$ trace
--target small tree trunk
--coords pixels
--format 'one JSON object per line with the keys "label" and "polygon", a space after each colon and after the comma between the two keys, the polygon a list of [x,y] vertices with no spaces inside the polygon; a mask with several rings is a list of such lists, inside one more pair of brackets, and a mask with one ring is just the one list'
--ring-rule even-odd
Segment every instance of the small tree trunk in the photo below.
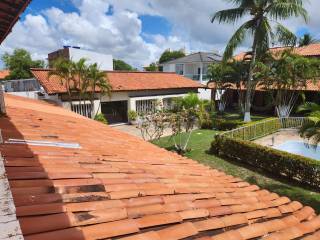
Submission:
{"label": "small tree trunk", "polygon": [[[246,88],[245,105],[244,122],[250,122],[251,120],[251,116],[250,112],[251,108],[252,87],[253,75],[254,66],[256,61],[257,49],[257,40],[255,36],[252,49],[252,56],[249,69],[247,84]],[[258,26],[261,24],[257,24]]]}

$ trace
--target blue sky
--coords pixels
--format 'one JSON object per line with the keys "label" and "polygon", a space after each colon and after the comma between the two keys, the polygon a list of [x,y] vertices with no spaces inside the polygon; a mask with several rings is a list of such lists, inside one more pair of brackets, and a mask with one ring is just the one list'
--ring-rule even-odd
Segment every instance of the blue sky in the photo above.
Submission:
{"label": "blue sky", "polygon": [[[157,60],[163,51],[167,49],[185,49],[187,53],[197,51],[216,51],[223,53],[226,44],[239,24],[234,25],[211,23],[210,18],[214,12],[233,6],[223,0],[107,0],[33,0],[0,48],[0,56],[5,52],[11,52],[16,48],[24,48],[31,52],[33,59],[45,59],[48,53],[56,50],[65,45],[80,46],[85,49],[107,54],[112,54],[115,58],[124,60],[138,68]],[[319,26],[320,18],[318,11],[320,4],[320,0],[310,0],[310,4],[305,6],[311,19],[307,24],[301,19],[290,19],[284,23],[292,31],[299,35],[310,31],[315,37],[320,39],[320,30]],[[249,50],[250,41],[246,41],[237,51]]]}

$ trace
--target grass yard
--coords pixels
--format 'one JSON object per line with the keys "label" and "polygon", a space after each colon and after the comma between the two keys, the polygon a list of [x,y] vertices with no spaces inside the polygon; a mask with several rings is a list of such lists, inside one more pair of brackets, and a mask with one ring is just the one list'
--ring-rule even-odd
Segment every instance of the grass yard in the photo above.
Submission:
{"label": "grass yard", "polygon": [[[320,193],[312,191],[312,190],[287,181],[270,175],[252,168],[250,166],[241,164],[230,160],[226,160],[207,153],[207,151],[210,147],[210,144],[216,131],[210,130],[195,130],[192,134],[189,144],[190,151],[185,155],[188,157],[208,166],[221,170],[228,174],[239,177],[252,184],[256,184],[262,188],[267,189],[280,195],[288,196],[290,199],[299,201],[314,208],[320,214]],[[170,137],[165,137],[153,143],[159,146],[171,150],[173,147],[173,143]]]}

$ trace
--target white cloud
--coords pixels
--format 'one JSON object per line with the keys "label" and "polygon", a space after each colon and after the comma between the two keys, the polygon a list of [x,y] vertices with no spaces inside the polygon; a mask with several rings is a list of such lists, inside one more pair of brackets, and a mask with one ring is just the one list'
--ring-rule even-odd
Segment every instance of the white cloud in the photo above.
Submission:
{"label": "white cloud", "polygon": [[[45,58],[47,53],[60,48],[64,45],[74,45],[100,52],[113,54],[115,58],[123,59],[139,68],[157,59],[162,52],[168,48],[177,49],[185,47],[187,51],[212,50],[217,50],[222,53],[225,45],[237,26],[225,24],[211,23],[210,18],[214,12],[228,7],[227,1],[197,0],[83,0],[71,0],[78,9],[78,12],[67,13],[60,9],[53,7],[42,11],[36,15],[27,15],[25,19],[17,23],[12,32],[0,48],[0,54],[6,51],[11,51],[18,46],[28,49],[36,58]],[[173,28],[168,37],[159,34],[151,35],[142,32],[142,25],[139,15],[148,15],[165,17],[170,23]],[[316,35],[320,33],[318,26],[320,16],[317,11],[320,6],[319,0],[311,0],[311,4],[306,6],[311,17],[309,24],[305,25],[301,19],[286,21],[290,28],[295,31],[302,27],[308,27],[312,33]],[[106,15],[111,5],[114,14]],[[246,48],[246,43],[241,49]]]}

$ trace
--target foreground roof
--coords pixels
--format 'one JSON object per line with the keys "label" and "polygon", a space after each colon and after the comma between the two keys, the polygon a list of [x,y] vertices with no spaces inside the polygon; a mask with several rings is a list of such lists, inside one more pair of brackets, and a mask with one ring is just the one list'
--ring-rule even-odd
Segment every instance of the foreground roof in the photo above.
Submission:
{"label": "foreground roof", "polygon": [[16,0],[12,1],[8,0],[4,0],[0,1],[0,45],[6,37],[10,32],[15,23],[19,20],[19,16],[25,9],[31,1],[32,0]]}
{"label": "foreground roof", "polygon": [[[189,89],[205,87],[198,83],[183,76],[179,75],[175,73],[157,72],[135,72],[113,71],[109,71],[105,73],[112,87],[112,92],[121,91],[127,91],[150,90],[173,89],[189,88]],[[32,69],[31,71],[35,77],[40,83],[44,88],[48,94],[62,93],[66,93],[66,88],[61,83],[59,77],[53,75],[49,76],[50,69]]]}
{"label": "foreground roof", "polygon": [[275,239],[294,239],[317,240],[320,235],[320,217],[315,215],[313,208],[303,206],[298,202],[282,197],[219,171],[200,164],[197,162],[159,148],[149,143],[63,109],[38,101],[6,95],[8,117],[0,119],[0,126],[5,142],[10,138],[56,142],[80,143],[81,148],[70,148],[16,144],[1,144],[0,150],[5,159],[5,165],[22,232],[26,240],[57,240],[114,239],[139,240],[210,239],[214,240]]}
{"label": "foreground roof", "polygon": [[187,55],[187,56],[176,59],[166,62],[160,64],[160,65],[167,64],[186,63],[208,63],[215,62],[223,60],[222,59],[221,55],[211,52],[198,52]]}
{"label": "foreground roof", "polygon": [[[303,56],[308,57],[320,57],[320,43],[314,43],[316,44],[311,44],[306,46],[300,47],[294,47],[293,49],[293,53]],[[234,57],[235,60],[240,61],[244,60],[244,59],[248,53],[249,52],[242,52]],[[286,47],[276,47],[274,48],[270,48],[270,52],[273,53],[277,53],[290,48]]]}

